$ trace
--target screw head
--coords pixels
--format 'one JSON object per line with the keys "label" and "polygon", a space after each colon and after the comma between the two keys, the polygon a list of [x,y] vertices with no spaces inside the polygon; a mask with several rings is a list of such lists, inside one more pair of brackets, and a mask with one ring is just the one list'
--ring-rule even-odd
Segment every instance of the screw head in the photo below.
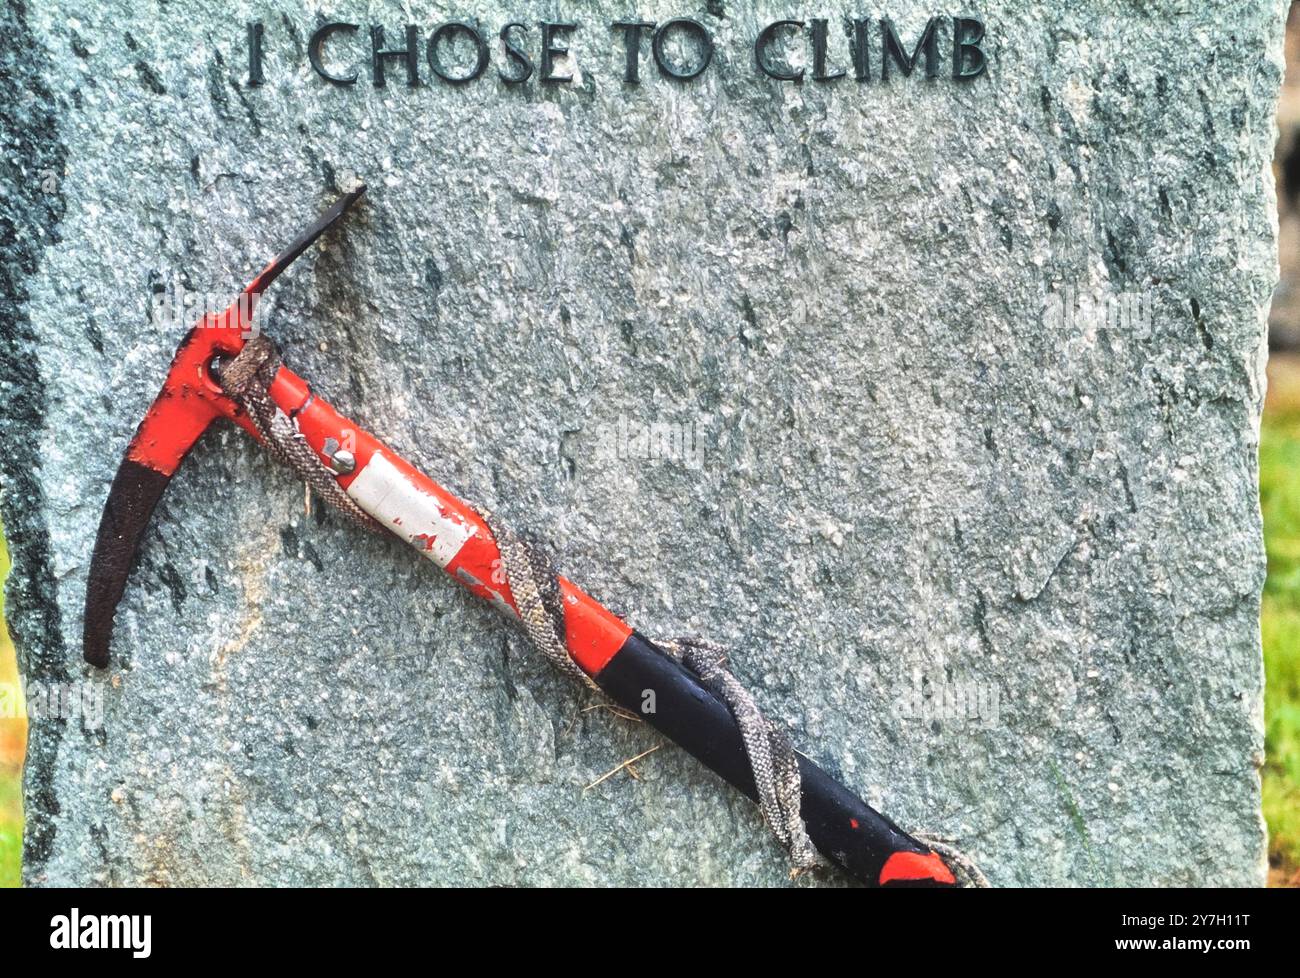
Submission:
{"label": "screw head", "polygon": [[350,474],[355,468],[355,458],[352,453],[344,449],[338,449],[330,458],[331,467],[335,473],[342,475]]}

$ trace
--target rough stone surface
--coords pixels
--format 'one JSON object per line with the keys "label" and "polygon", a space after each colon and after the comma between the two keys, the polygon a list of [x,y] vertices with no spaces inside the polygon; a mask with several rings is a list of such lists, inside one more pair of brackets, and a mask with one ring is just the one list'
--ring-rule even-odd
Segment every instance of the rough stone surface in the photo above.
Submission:
{"label": "rough stone surface", "polygon": [[[363,208],[277,285],[266,327],[321,392],[448,485],[552,543],[562,570],[650,634],[702,633],[736,645],[735,667],[806,751],[905,826],[949,834],[1000,884],[1258,884],[1263,877],[1258,597],[1264,572],[1254,466],[1267,304],[1277,274],[1270,159],[1285,3],[989,0],[989,74],[965,86],[949,79],[946,24],[941,77],[784,85],[755,76],[751,46],[759,25],[792,14],[831,17],[833,58],[847,62],[841,6],[641,1],[646,19],[697,16],[718,38],[714,67],[694,83],[670,83],[645,62],[640,89],[622,84],[621,3],[513,3],[508,20],[576,17],[579,74],[569,86],[435,85],[421,60],[422,87],[329,86],[306,67],[315,3],[44,2],[6,5],[3,215],[3,515],[15,558],[7,609],[28,681],[93,681],[106,697],[102,729],[75,719],[33,721],[26,775],[27,883],[785,884],[785,863],[748,802],[670,746],[587,791],[599,774],[658,743],[653,731],[604,712],[527,652],[513,629],[395,541],[366,537],[318,508],[306,518],[301,489],[240,433],[214,429],[188,458],[156,515],[118,618],[114,668],[101,677],[79,662],[81,610],[93,530],[121,451],[161,380],[181,330],[151,319],[150,296],[179,274],[191,290],[232,294],[356,172],[373,188]],[[374,22],[398,39],[402,24],[480,18],[493,34],[506,19],[497,3],[342,5],[364,32],[330,47],[344,68]],[[621,420],[697,426],[703,464],[607,457]],[[1068,288],[1085,295],[1141,297],[1150,317],[1100,326],[1051,313]],[[983,717],[921,715],[906,703],[918,670],[930,704],[967,687],[984,693]],[[267,84],[247,87],[243,22],[266,23]],[[910,44],[935,5],[892,0],[880,7]]]}

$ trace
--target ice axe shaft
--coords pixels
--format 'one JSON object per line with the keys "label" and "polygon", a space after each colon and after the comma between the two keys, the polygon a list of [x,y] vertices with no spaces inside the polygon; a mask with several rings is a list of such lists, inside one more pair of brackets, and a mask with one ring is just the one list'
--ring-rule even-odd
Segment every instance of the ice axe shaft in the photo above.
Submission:
{"label": "ice axe shaft", "polygon": [[[508,614],[516,615],[514,598],[500,572],[500,552],[489,528],[475,510],[424,474],[355,423],[339,414],[300,377],[282,366],[270,388],[270,395],[282,412],[296,419],[301,434],[327,465],[338,467],[337,454],[345,450],[351,471],[336,477],[351,498],[377,521],[470,590]],[[725,703],[687,669],[567,579],[561,578],[568,651],[575,662],[617,703],[641,717],[751,798],[757,795],[738,725]],[[799,756],[803,786],[801,812],[814,845],[861,880],[872,883],[912,880],[947,883],[953,878],[941,860],[830,777],[807,757]],[[654,712],[645,711],[647,693],[654,693]]]}
{"label": "ice axe shaft", "polygon": [[[517,615],[515,600],[501,567],[501,554],[488,524],[477,512],[319,397],[304,379],[282,365],[267,390],[277,408],[289,418],[347,495],[379,524],[437,564],[462,585],[507,614]],[[208,422],[223,415],[252,430],[237,406],[222,391],[214,374],[219,358],[242,349],[242,313],[229,311],[183,342],[165,386],[132,443],[110,493],[94,555],[87,601],[85,658],[97,666],[106,666],[112,616],[145,523],[173,471]],[[572,660],[614,701],[644,719],[751,798],[756,798],[755,784],[737,721],[724,701],[689,670],[567,579],[560,578],[566,647]],[[801,812],[810,838],[819,851],[866,884],[953,885],[954,877],[941,858],[846,789],[807,757],[799,755],[802,783]],[[285,253],[290,260],[343,212],[338,204]],[[653,711],[646,710],[647,694],[653,694]]]}

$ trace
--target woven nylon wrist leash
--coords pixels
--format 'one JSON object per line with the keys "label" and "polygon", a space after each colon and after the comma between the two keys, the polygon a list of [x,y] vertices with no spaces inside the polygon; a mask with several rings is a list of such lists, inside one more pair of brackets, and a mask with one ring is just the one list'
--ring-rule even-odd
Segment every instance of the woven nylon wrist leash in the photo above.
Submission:
{"label": "woven nylon wrist leash", "polygon": [[[789,855],[793,870],[798,872],[827,864],[812,845],[801,817],[801,776],[796,755],[785,729],[764,717],[754,698],[725,666],[726,647],[704,639],[688,637],[658,643],[663,650],[678,660],[724,701],[736,720],[754,780],[763,819]],[[249,339],[240,353],[218,371],[221,388],[244,409],[271,453],[298,474],[319,497],[358,526],[375,533],[382,529],[338,484],[335,473],[326,467],[298,430],[296,423],[274,404],[267,391],[281,364],[279,352],[270,337],[260,334]],[[489,528],[500,552],[502,569],[529,641],[540,654],[571,679],[599,693],[599,686],[571,660],[566,647],[563,604],[557,574],[545,551],[522,538],[484,509],[474,508]],[[947,842],[932,836],[915,836],[944,858],[961,887],[987,887],[989,883],[970,858]]]}

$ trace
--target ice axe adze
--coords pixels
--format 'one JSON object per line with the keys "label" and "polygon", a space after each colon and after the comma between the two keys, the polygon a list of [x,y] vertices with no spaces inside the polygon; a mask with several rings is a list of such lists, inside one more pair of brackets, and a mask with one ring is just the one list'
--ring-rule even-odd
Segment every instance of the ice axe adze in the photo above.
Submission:
{"label": "ice axe adze", "polygon": [[[361,196],[362,187],[341,198],[265,268],[224,313],[205,316],[182,340],[162,388],[131,441],[111,487],[96,540],[88,582],[84,626],[84,656],[94,667],[107,667],[113,620],[139,541],[156,504],[187,452],[212,422],[225,416],[263,441],[256,419],[223,389],[219,371],[245,348],[257,299],[276,277]],[[336,411],[295,374],[281,365],[266,381],[266,394],[300,436],[345,495],[372,519],[419,550],[469,590],[510,614],[519,615],[515,595],[498,572],[502,553],[485,516],[409,465],[401,456]],[[569,658],[615,702],[636,713],[754,800],[759,794],[738,721],[725,700],[698,675],[561,576],[563,638]],[[797,755],[801,786],[798,811],[815,848],[864,883],[875,885],[953,885],[956,881],[949,866],[932,847],[913,838],[854,795],[805,756]],[[655,692],[654,712],[641,711],[646,690]]]}

